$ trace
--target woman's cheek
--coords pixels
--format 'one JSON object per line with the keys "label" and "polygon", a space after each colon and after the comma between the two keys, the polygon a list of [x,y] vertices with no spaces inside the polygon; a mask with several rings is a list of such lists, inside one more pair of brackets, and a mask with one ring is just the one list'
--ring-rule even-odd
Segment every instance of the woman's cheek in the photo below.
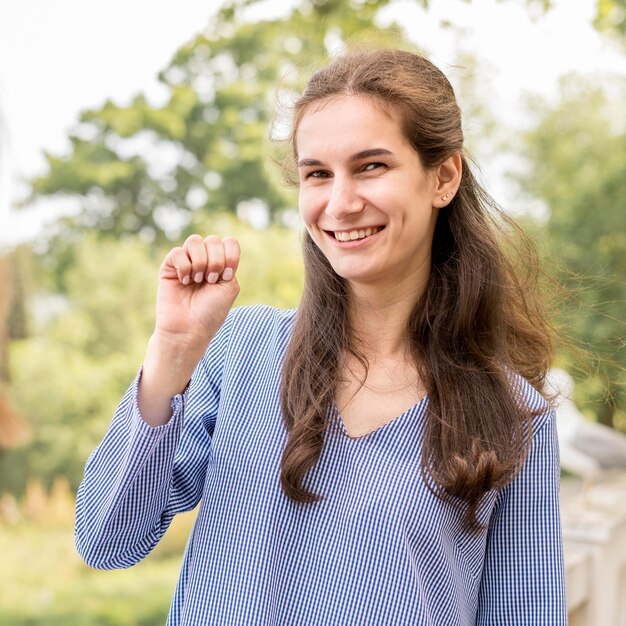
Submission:
{"label": "woman's cheek", "polygon": [[306,227],[310,230],[310,226],[316,221],[316,212],[314,203],[314,199],[310,191],[301,191],[299,198],[299,213]]}

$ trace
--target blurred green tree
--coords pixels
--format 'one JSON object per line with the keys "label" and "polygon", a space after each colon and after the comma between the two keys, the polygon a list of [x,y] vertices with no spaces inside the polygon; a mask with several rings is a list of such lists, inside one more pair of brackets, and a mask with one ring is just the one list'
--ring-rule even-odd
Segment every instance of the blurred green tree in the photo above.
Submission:
{"label": "blurred green tree", "polygon": [[97,439],[102,417],[110,414],[123,388],[129,383],[142,355],[143,342],[150,328],[150,315],[154,305],[154,264],[146,249],[134,241],[99,241],[90,234],[76,247],[76,262],[67,272],[67,292],[63,295],[38,289],[30,301],[31,335],[10,342],[9,360],[11,384],[7,393],[32,428],[32,437],[26,445],[6,452],[0,459],[0,491],[22,492],[28,478],[37,478],[48,487],[56,475],[66,475],[75,481]]}
{"label": "blurred green tree", "polygon": [[623,45],[626,40],[626,0],[596,0],[596,11],[594,24],[599,30],[604,31],[614,36]]}
{"label": "blurred green tree", "polygon": [[286,18],[249,23],[245,19],[246,8],[259,2],[226,2],[204,33],[179,49],[159,79],[170,95],[164,106],[153,106],[140,94],[126,107],[108,102],[99,109],[82,112],[80,122],[70,135],[71,151],[65,156],[47,155],[47,172],[32,182],[32,200],[46,195],[72,196],[80,202],[79,212],[61,222],[64,237],[69,229],[97,228],[102,235],[140,234],[148,240],[186,235],[194,211],[247,211],[251,205],[259,218],[275,218],[294,205],[294,198],[279,181],[278,172],[268,172],[269,143],[267,135],[276,94],[287,100],[300,79],[298,69],[303,59],[314,65],[321,63],[328,50],[361,33],[398,43],[402,41],[399,28],[380,30],[374,24],[374,15],[389,0],[333,0],[301,1]]}
{"label": "blurred green tree", "polygon": [[560,320],[573,340],[596,357],[597,362],[592,372],[580,370],[577,375],[584,380],[585,403],[602,423],[613,426],[617,414],[623,415],[626,408],[626,323],[624,315],[626,304],[626,124],[622,109],[626,88],[625,80],[604,78],[593,82],[583,81],[580,77],[570,76],[562,80],[559,103],[553,104],[534,98],[530,107],[538,122],[524,137],[528,170],[518,178],[524,190],[545,202],[548,212],[545,226],[537,231],[547,255],[547,268],[567,289],[572,296],[565,298],[560,307]]}

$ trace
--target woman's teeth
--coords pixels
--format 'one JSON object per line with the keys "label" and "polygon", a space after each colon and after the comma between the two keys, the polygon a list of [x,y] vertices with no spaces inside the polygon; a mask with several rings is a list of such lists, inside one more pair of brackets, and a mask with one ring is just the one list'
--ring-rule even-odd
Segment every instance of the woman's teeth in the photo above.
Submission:
{"label": "woman's teeth", "polygon": [[372,235],[381,230],[381,227],[373,227],[375,228],[370,228],[348,231],[334,232],[335,239],[342,242],[351,241],[365,238]]}

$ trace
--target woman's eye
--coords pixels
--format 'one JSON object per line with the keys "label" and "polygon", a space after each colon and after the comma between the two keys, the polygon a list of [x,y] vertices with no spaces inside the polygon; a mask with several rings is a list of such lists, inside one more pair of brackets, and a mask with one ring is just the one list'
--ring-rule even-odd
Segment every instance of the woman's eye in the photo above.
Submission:
{"label": "woman's eye", "polygon": [[376,163],[369,163],[364,166],[363,170],[366,171],[372,171],[379,168],[384,167],[383,163],[374,162]]}
{"label": "woman's eye", "polygon": [[328,172],[321,170],[317,170],[309,173],[306,177],[309,178],[326,178],[329,176]]}

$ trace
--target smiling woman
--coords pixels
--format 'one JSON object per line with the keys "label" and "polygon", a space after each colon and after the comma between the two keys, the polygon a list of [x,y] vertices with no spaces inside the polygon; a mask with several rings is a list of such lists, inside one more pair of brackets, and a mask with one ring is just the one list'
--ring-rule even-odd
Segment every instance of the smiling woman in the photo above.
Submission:
{"label": "smiling woman", "polygon": [[558,496],[559,470],[553,410],[540,393],[550,358],[550,338],[531,276],[535,260],[528,248],[520,268],[506,255],[517,231],[475,181],[464,155],[460,112],[448,79],[424,57],[394,49],[345,54],[313,76],[296,104],[291,141],[299,189],[299,207],[304,223],[305,290],[298,311],[282,311],[263,306],[231,308],[239,290],[236,275],[241,250],[234,238],[192,236],[166,256],[160,270],[156,325],[139,375],[126,394],[102,443],[89,459],[77,502],[76,545],[89,564],[100,568],[127,567],[144,557],[157,543],[175,514],[201,504],[167,623],[186,624],[470,626],[475,624],[558,625],[566,623]]}

